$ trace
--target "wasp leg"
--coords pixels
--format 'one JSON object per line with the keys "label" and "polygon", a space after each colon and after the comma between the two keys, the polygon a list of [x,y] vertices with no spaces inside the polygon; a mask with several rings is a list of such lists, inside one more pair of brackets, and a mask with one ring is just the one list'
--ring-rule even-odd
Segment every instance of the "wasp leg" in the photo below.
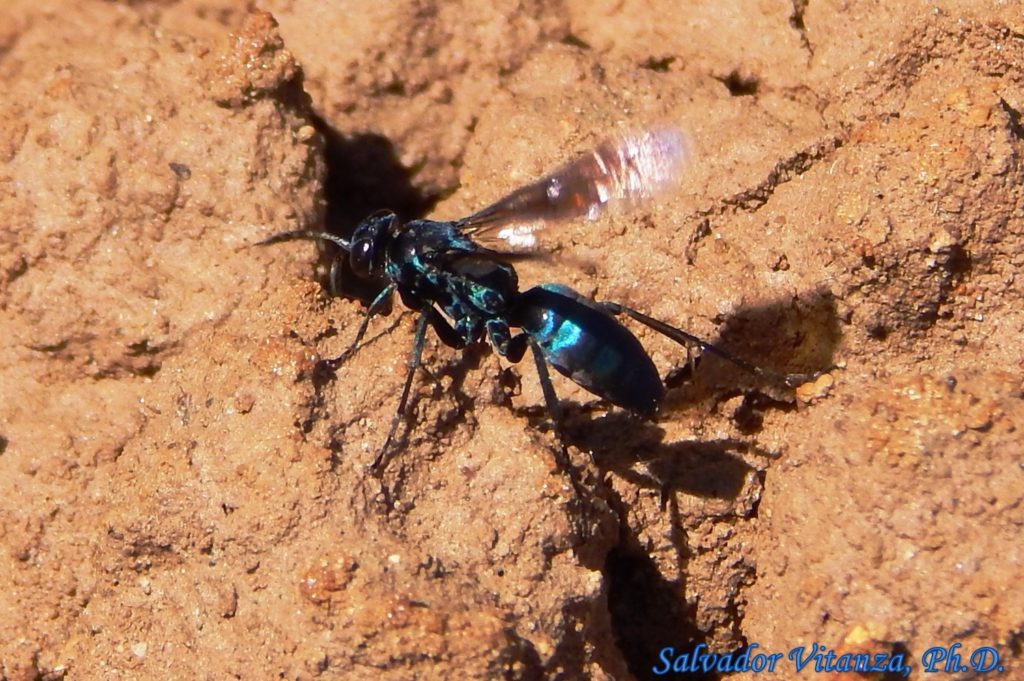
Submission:
{"label": "wasp leg", "polygon": [[518,363],[524,357],[527,347],[531,348],[547,410],[552,420],[557,437],[562,441],[561,416],[561,411],[542,350],[525,332],[513,336],[510,332],[507,324],[500,320],[495,320],[487,325],[491,343],[499,354],[513,363]]}
{"label": "wasp leg", "polygon": [[492,346],[498,354],[513,363],[518,363],[524,355],[528,344],[528,335],[523,333],[513,336],[510,330],[508,322],[503,319],[490,319],[485,322],[485,329],[489,340]]}
{"label": "wasp leg", "polygon": [[[470,328],[458,324],[454,325],[449,324],[445,318],[438,313],[435,308],[431,308],[430,313],[432,317],[430,322],[439,338],[445,345],[458,350],[464,349],[469,344],[469,340],[475,336],[475,332]],[[420,369],[443,391],[443,385],[439,377],[421,364]]]}
{"label": "wasp leg", "polygon": [[[556,463],[570,480],[577,498],[581,503],[587,498],[587,494],[571,461],[562,426],[562,411],[554,389],[543,353],[537,343],[523,334],[511,339],[511,351],[519,353],[519,359],[523,356],[527,342],[531,348],[547,410],[550,416],[559,445],[555,451]],[[519,342],[520,338],[528,340]]]}
{"label": "wasp leg", "polygon": [[691,334],[619,303],[609,302],[597,303],[605,310],[614,315],[625,314],[687,348],[688,354],[691,347],[696,347],[722,358],[746,371],[758,376],[781,381],[789,387],[795,387],[814,379],[816,374],[789,373],[782,374],[760,367],[735,356],[718,347]]}
{"label": "wasp leg", "polygon": [[534,357],[540,383],[545,401],[546,407],[553,421],[556,432],[561,439],[561,408],[554,390],[547,367],[546,361],[540,348],[535,342],[531,341],[529,343]]}
{"label": "wasp leg", "polygon": [[542,350],[526,333],[511,334],[508,324],[503,320],[490,320],[486,326],[490,342],[498,353],[513,363],[519,363],[525,355],[527,347],[531,347],[546,407],[559,443],[555,456],[557,465],[569,478],[578,499],[582,500],[586,498],[584,489],[571,462],[562,427],[561,410],[550,376]]}
{"label": "wasp leg", "polygon": [[466,341],[432,306],[422,309],[415,331],[413,347],[408,360],[406,377],[397,408],[383,446],[371,465],[371,470],[378,475],[383,471],[386,455],[402,418],[405,414],[412,383],[417,369],[421,368],[421,361],[428,323],[432,327],[444,343],[456,348],[465,347]]}
{"label": "wasp leg", "polygon": [[355,353],[361,340],[367,331],[369,323],[373,317],[377,315],[389,300],[398,285],[392,283],[383,289],[374,299],[368,307],[365,315],[357,331],[355,338],[348,348],[340,355],[334,358],[323,360],[323,364],[333,370],[336,369]]}
{"label": "wasp leg", "polygon": [[382,465],[400,420],[405,411],[411,386],[416,370],[420,365],[426,330],[429,318],[428,313],[425,309],[421,314],[417,322],[412,351],[409,357],[406,376],[396,412],[392,419],[386,439],[381,449],[371,465],[371,470],[378,474],[382,473]]}

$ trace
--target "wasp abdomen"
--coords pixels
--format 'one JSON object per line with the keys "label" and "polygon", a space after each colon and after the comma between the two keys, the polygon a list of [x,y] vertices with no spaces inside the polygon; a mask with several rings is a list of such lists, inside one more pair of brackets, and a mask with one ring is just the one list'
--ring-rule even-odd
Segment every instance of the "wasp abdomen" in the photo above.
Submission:
{"label": "wasp abdomen", "polygon": [[566,286],[555,284],[546,284],[529,289],[521,294],[510,316],[511,325],[521,327],[540,348],[546,360],[560,372],[584,388],[614,404],[648,417],[655,414],[663,398],[664,389],[656,368],[637,338],[611,315],[591,301]]}

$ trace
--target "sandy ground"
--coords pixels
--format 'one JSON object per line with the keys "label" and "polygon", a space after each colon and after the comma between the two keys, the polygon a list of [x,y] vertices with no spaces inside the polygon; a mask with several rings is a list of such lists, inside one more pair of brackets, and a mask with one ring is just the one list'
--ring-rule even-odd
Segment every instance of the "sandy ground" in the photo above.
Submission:
{"label": "sandy ground", "polygon": [[[707,0],[396,0],[392,2],[8,0],[0,10],[0,387],[0,673],[5,679],[656,678],[663,649],[786,653],[800,646],[904,655],[913,678],[1024,678],[1024,502],[1022,368],[1024,224],[1024,8],[1018,0],[876,2]],[[828,372],[795,392],[779,391],[710,358],[672,388],[656,425],[627,416],[558,377],[572,459],[587,490],[580,500],[558,468],[533,365],[510,365],[484,348],[458,353],[430,337],[399,450],[381,480],[366,473],[396,409],[415,319],[399,305],[371,325],[368,344],[333,375],[318,370],[317,359],[337,355],[354,337],[369,291],[344,278],[339,297],[323,288],[327,259],[309,244],[250,247],[273,232],[323,224],[344,233],[372,210],[389,206],[405,216],[464,216],[614,133],[667,122],[687,129],[699,155],[676,194],[636,210],[558,229],[553,259],[519,265],[523,285],[551,280],[636,307],[770,368]],[[997,651],[1003,674],[924,673],[926,651],[955,644]],[[686,367],[685,351],[636,328],[664,376]],[[790,661],[771,674],[737,673],[735,679],[795,677]],[[715,671],[669,673],[668,678],[725,678]]]}

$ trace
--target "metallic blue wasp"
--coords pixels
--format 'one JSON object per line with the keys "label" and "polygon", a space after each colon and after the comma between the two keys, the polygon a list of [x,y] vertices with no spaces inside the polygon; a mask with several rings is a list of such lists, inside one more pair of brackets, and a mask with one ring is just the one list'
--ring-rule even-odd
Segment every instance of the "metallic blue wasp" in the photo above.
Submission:
{"label": "metallic blue wasp", "polygon": [[349,240],[326,232],[304,230],[280,233],[262,241],[262,245],[297,239],[324,240],[343,248],[356,276],[384,283],[384,289],[373,299],[349,349],[329,363],[336,368],[359,346],[371,318],[383,309],[396,291],[406,306],[419,314],[404,386],[387,437],[371,468],[379,472],[406,407],[413,380],[420,363],[428,325],[446,345],[459,349],[486,339],[498,354],[515,363],[531,348],[547,407],[558,428],[558,404],[548,372],[549,365],[598,397],[650,419],[656,415],[665,390],[657,369],[637,338],[614,318],[623,313],[688,348],[697,347],[722,356],[758,374],[762,371],[683,331],[618,303],[596,302],[561,284],[544,284],[520,292],[513,260],[539,251],[537,232],[557,221],[594,216],[609,203],[644,200],[676,184],[691,156],[686,136],[676,129],[657,129],[609,141],[536,182],[519,189],[473,215],[454,221],[415,220],[403,223],[392,211],[379,211],[358,224]]}

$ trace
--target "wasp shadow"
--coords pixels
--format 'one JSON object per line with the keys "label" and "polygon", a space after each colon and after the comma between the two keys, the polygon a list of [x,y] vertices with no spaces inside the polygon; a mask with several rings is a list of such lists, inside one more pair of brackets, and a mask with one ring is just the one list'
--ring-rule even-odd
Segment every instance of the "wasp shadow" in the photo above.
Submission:
{"label": "wasp shadow", "polygon": [[626,412],[614,411],[597,418],[572,417],[563,426],[563,438],[566,443],[591,452],[595,463],[601,470],[614,473],[623,479],[639,487],[659,490],[664,498],[677,491],[705,498],[731,500],[740,495],[753,469],[742,457],[752,451],[752,444],[737,439],[698,440],[667,443],[663,441],[664,433],[660,427]]}
{"label": "wasp shadow", "polygon": [[[662,507],[668,512],[669,539],[675,559],[675,579],[666,574],[656,561],[635,528],[626,519],[625,503],[611,488],[609,503],[618,508],[621,519],[619,544],[608,553],[604,562],[605,593],[611,627],[618,650],[632,676],[641,680],[663,678],[667,658],[672,661],[677,655],[694,654],[703,646],[706,652],[710,634],[699,625],[697,603],[686,600],[686,580],[694,554],[677,497],[669,490],[682,490],[707,497],[734,499],[748,483],[753,468],[736,456],[747,445],[729,441],[667,445],[668,456],[645,461],[642,466],[630,466],[631,472],[643,468],[643,473],[622,472],[636,483],[662,487]],[[714,681],[724,678],[724,674],[698,666],[685,673],[687,679]],[[619,461],[606,459],[598,465],[626,464],[625,457]],[[731,618],[739,621],[740,613],[733,611]]]}
{"label": "wasp shadow", "polygon": [[807,292],[791,300],[738,308],[729,316],[721,315],[713,320],[719,325],[718,336],[712,343],[728,353],[764,370],[764,375],[757,376],[719,357],[707,357],[716,360],[713,374],[721,372],[724,376],[710,375],[711,380],[721,382],[723,377],[737,383],[736,376],[745,374],[747,379],[760,379],[754,382],[762,387],[769,386],[773,378],[795,375],[810,376],[834,368],[834,354],[841,337],[841,333],[835,299],[827,289],[819,288]]}
{"label": "wasp shadow", "polygon": [[795,407],[794,387],[834,368],[834,356],[841,334],[835,301],[826,289],[816,289],[790,301],[738,308],[733,314],[716,318],[719,328],[718,335],[709,343],[735,361],[705,350],[697,360],[670,371],[665,381],[668,392],[661,412],[664,419],[674,412],[704,403],[720,403],[738,396],[744,397],[742,403],[733,416],[742,431],[748,433],[757,432],[761,426],[760,414],[769,408],[789,410]]}
{"label": "wasp shadow", "polygon": [[[465,391],[465,382],[470,372],[479,370],[488,352],[486,347],[479,345],[470,345],[459,352],[457,357],[445,361],[434,367],[421,364],[418,370],[430,388],[429,392],[418,390],[412,392],[405,413],[417,413],[419,404],[423,401],[433,402],[445,398],[451,400],[453,408],[440,410],[430,425],[428,433],[420,436],[434,442],[450,437],[472,420],[466,416],[475,413],[476,399]],[[393,453],[384,459],[385,465],[408,446],[417,429],[424,426],[405,416],[399,424],[393,444]],[[391,491],[396,497],[400,496],[406,482],[407,469],[399,467]]]}
{"label": "wasp shadow", "polygon": [[[672,647],[675,654],[695,651],[700,644],[707,645],[709,635],[698,626],[696,606],[685,601],[685,578],[692,553],[675,491],[730,503],[742,497],[751,484],[763,483],[763,474],[744,460],[751,454],[769,456],[751,443],[737,438],[664,442],[664,431],[657,425],[618,409],[596,418],[570,406],[562,427],[565,442],[592,452],[598,469],[611,472],[639,487],[658,490],[668,517],[678,577],[672,580],[662,572],[628,521],[620,524],[620,544],[608,554],[604,567],[607,603],[616,644],[631,674],[639,679],[661,678],[655,669],[663,668],[662,650]],[[770,409],[792,409],[795,397],[783,378],[803,374],[808,378],[833,368],[833,356],[841,334],[834,302],[827,292],[820,289],[789,303],[744,308],[727,318],[719,319],[720,333],[710,342],[723,352],[764,370],[758,373],[707,351],[699,361],[688,362],[669,374],[661,418],[668,419],[674,411],[742,397],[739,406],[730,411],[741,432],[757,432],[763,423],[758,414]],[[612,504],[620,507],[620,517],[625,518],[624,503],[611,487],[605,487]],[[695,679],[720,679],[720,673],[696,671],[686,676]],[[756,500],[749,512],[757,514]]]}
{"label": "wasp shadow", "polygon": [[[729,318],[719,319],[721,333],[710,343],[723,352],[758,368],[757,372],[709,352],[669,373],[666,383],[668,390],[661,412],[661,420],[672,419],[672,414],[699,406],[706,410],[738,397],[729,414],[741,433],[753,434],[761,430],[766,410],[795,410],[795,393],[785,379],[796,377],[805,380],[834,367],[833,356],[841,334],[834,301],[827,291],[817,290],[789,303],[742,308]],[[740,493],[752,468],[742,461],[753,445],[740,439],[664,443],[664,432],[656,424],[622,411],[611,411],[596,419],[569,405],[562,424],[566,443],[592,452],[597,465],[641,486],[659,488],[666,494],[677,490],[709,498],[731,499]]]}

